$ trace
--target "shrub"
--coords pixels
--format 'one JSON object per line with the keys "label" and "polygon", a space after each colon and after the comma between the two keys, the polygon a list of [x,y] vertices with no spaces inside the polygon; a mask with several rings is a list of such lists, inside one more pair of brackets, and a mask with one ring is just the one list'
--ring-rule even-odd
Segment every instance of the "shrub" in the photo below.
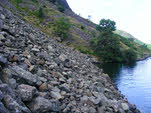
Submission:
{"label": "shrub", "polygon": [[22,3],[22,0],[16,0],[16,2],[17,4]]}
{"label": "shrub", "polygon": [[81,24],[81,29],[84,30],[86,28],[82,25]]}
{"label": "shrub", "polygon": [[128,49],[124,51],[124,61],[128,63],[131,62],[135,62],[137,58],[135,51],[132,50],[132,49]]}
{"label": "shrub", "polygon": [[37,3],[39,2],[36,0],[32,0],[32,2]]}
{"label": "shrub", "polygon": [[43,8],[41,6],[38,11],[38,17],[43,18],[44,16]]}
{"label": "shrub", "polygon": [[105,33],[107,32],[103,33],[105,32],[101,33],[99,37],[92,40],[90,43],[91,46],[94,51],[94,54],[100,58],[104,61],[109,62],[121,62],[122,60],[122,56],[120,50],[120,42],[115,36],[113,33]]}
{"label": "shrub", "polygon": [[58,8],[58,9],[60,12],[64,12],[65,10],[65,8],[61,5],[59,3]]}
{"label": "shrub", "polygon": [[65,18],[63,17],[58,19],[57,19],[54,25],[54,31],[57,36],[61,37],[61,40],[63,40],[68,37],[68,32],[71,26],[71,23],[69,22],[69,18]]}

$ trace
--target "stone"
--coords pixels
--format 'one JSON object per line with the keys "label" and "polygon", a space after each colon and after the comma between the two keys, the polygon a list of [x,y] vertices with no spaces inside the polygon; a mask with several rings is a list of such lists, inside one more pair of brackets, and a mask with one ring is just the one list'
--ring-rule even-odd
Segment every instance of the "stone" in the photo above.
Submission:
{"label": "stone", "polygon": [[84,95],[86,96],[81,97],[81,102],[87,102],[88,100],[88,96]]}
{"label": "stone", "polygon": [[54,62],[53,61],[49,67],[49,69],[53,69],[57,67],[58,66],[57,63]]}
{"label": "stone", "polygon": [[96,105],[100,103],[101,101],[101,99],[97,98],[93,97],[95,96],[90,96],[92,97],[88,97],[90,98],[88,99]]}
{"label": "stone", "polygon": [[102,107],[98,107],[97,109],[98,113],[107,113],[105,111],[105,107],[103,105]]}
{"label": "stone", "polygon": [[121,103],[121,105],[124,111],[128,111],[129,109],[129,107],[127,103]]}
{"label": "stone", "polygon": [[48,51],[53,52],[54,52],[54,50],[52,46],[48,45]]}
{"label": "stone", "polygon": [[59,86],[61,90],[68,92],[70,92],[70,86],[66,83],[63,84]]}
{"label": "stone", "polygon": [[16,80],[12,78],[10,79],[9,80],[9,84],[12,88],[16,88],[17,86]]}
{"label": "stone", "polygon": [[37,72],[37,75],[40,76],[40,77],[45,75],[45,74],[44,70],[43,70],[39,68]]}
{"label": "stone", "polygon": [[4,98],[4,94],[0,91],[0,101]]}
{"label": "stone", "polygon": [[0,36],[0,40],[4,40],[5,38],[1,33]]}
{"label": "stone", "polygon": [[96,113],[98,112],[94,109],[96,108],[91,107],[89,107],[89,113]]}
{"label": "stone", "polygon": [[59,101],[55,100],[50,100],[51,104],[52,104],[51,109],[51,111],[55,112],[59,112],[60,110],[60,106],[59,108],[60,104]]}
{"label": "stone", "polygon": [[62,98],[61,94],[59,92],[51,91],[51,97],[52,97],[59,100],[60,99]]}
{"label": "stone", "polygon": [[32,48],[31,50],[34,52],[38,52],[41,51],[37,48]]}
{"label": "stone", "polygon": [[18,79],[22,79],[23,80],[29,84],[32,85],[36,85],[37,84],[39,80],[38,81],[38,76],[34,75],[33,74],[29,72],[24,70],[21,68],[17,66],[12,66],[14,67],[10,67],[11,72],[13,76],[17,77]]}
{"label": "stone", "polygon": [[7,95],[5,95],[4,99],[4,103],[7,109],[13,113],[23,113],[21,112],[26,113],[31,113],[31,111],[26,107],[18,104],[17,101],[14,100],[11,96]]}
{"label": "stone", "polygon": [[34,96],[36,93],[37,89],[35,87],[23,84],[22,84],[18,86],[19,95],[21,96],[22,101],[31,101]]}
{"label": "stone", "polygon": [[0,104],[0,113],[10,113],[5,107],[1,101]]}
{"label": "stone", "polygon": [[33,113],[44,113],[52,111],[53,106],[52,108],[53,105],[50,100],[48,100],[42,97],[38,97],[36,98],[29,104],[28,105],[28,106],[31,110]]}
{"label": "stone", "polygon": [[0,84],[0,91],[5,95],[9,95],[13,98],[16,98],[14,90],[7,84]]}
{"label": "stone", "polygon": [[1,13],[1,17],[4,21],[5,17],[3,14],[2,15]]}
{"label": "stone", "polygon": [[72,64],[69,59],[65,59],[64,64],[65,67],[70,68],[72,67]]}
{"label": "stone", "polygon": [[6,65],[7,65],[8,62],[6,58],[0,55],[0,64],[2,67]]}
{"label": "stone", "polygon": [[47,82],[47,79],[43,77],[38,77],[40,81],[45,82]]}
{"label": "stone", "polygon": [[40,91],[47,91],[48,89],[48,84],[47,83],[43,83],[39,88]]}
{"label": "stone", "polygon": [[63,54],[62,53],[59,57],[59,59],[63,62],[66,60],[67,56]]}

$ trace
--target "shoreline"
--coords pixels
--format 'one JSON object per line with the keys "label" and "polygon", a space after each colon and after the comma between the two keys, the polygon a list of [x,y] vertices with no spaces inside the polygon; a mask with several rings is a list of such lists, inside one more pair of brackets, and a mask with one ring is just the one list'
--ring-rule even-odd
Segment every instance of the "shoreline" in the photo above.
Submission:
{"label": "shoreline", "polygon": [[150,55],[145,56],[141,58],[139,58],[135,61],[142,61],[150,57],[151,57],[151,53]]}

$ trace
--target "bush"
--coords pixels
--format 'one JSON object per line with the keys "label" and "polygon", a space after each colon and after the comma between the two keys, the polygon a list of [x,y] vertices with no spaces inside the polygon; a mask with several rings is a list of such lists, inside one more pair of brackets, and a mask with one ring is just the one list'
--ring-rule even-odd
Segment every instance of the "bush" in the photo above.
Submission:
{"label": "bush", "polygon": [[94,50],[94,54],[104,61],[109,62],[121,62],[122,60],[122,56],[120,50],[120,42],[115,36],[113,33],[105,33],[107,32],[103,33],[105,32],[101,33],[99,37],[92,40],[91,40],[90,44],[93,50]]}
{"label": "bush", "polygon": [[43,8],[41,6],[38,11],[38,16],[39,18],[43,18],[44,16]]}
{"label": "bush", "polygon": [[16,0],[16,2],[17,4],[22,3],[22,0]]}
{"label": "bush", "polygon": [[65,10],[65,8],[61,5],[59,3],[58,8],[58,9],[60,12],[64,12]]}
{"label": "bush", "polygon": [[42,7],[41,7],[36,11],[32,12],[32,14],[36,16],[41,20],[43,20],[44,16],[44,12]]}
{"label": "bush", "polygon": [[36,0],[32,0],[32,2],[37,3],[39,2]]}
{"label": "bush", "polygon": [[84,30],[86,28],[82,25],[81,24],[81,29]]}
{"label": "bush", "polygon": [[54,25],[54,31],[57,36],[61,37],[61,40],[63,40],[68,37],[68,32],[71,26],[71,23],[70,23],[68,18],[61,17],[63,18],[59,18],[58,21],[57,19]]}
{"label": "bush", "polygon": [[124,61],[128,63],[131,62],[135,62],[137,58],[135,51],[132,50],[132,49],[128,49],[124,51]]}

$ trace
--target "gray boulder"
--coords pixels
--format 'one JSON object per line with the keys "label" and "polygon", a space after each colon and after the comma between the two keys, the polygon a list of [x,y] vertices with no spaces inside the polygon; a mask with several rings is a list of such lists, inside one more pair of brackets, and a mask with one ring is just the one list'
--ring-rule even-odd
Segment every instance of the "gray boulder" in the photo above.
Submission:
{"label": "gray boulder", "polygon": [[6,95],[4,98],[4,103],[7,109],[13,113],[31,113],[31,112],[28,108],[17,103],[18,102],[11,97],[12,96]]}
{"label": "gray boulder", "polygon": [[33,113],[41,113],[50,112],[56,110],[54,111],[59,111],[59,110],[58,106],[57,106],[49,100],[42,97],[38,97],[36,98],[28,105],[30,109],[31,109]]}
{"label": "gray boulder", "polygon": [[3,104],[3,103],[0,102],[0,113],[10,113],[5,107]]}
{"label": "gray boulder", "polygon": [[18,79],[21,79],[31,85],[38,85],[39,79],[38,81],[38,76],[34,75],[31,73],[25,70],[24,70],[21,68],[17,66],[12,66],[14,67],[10,67],[11,72],[13,76],[14,76]]}
{"label": "gray boulder", "polygon": [[31,101],[33,97],[36,93],[36,91],[37,91],[35,87],[30,86],[28,85],[22,84],[18,86],[18,90],[22,100],[25,101]]}

